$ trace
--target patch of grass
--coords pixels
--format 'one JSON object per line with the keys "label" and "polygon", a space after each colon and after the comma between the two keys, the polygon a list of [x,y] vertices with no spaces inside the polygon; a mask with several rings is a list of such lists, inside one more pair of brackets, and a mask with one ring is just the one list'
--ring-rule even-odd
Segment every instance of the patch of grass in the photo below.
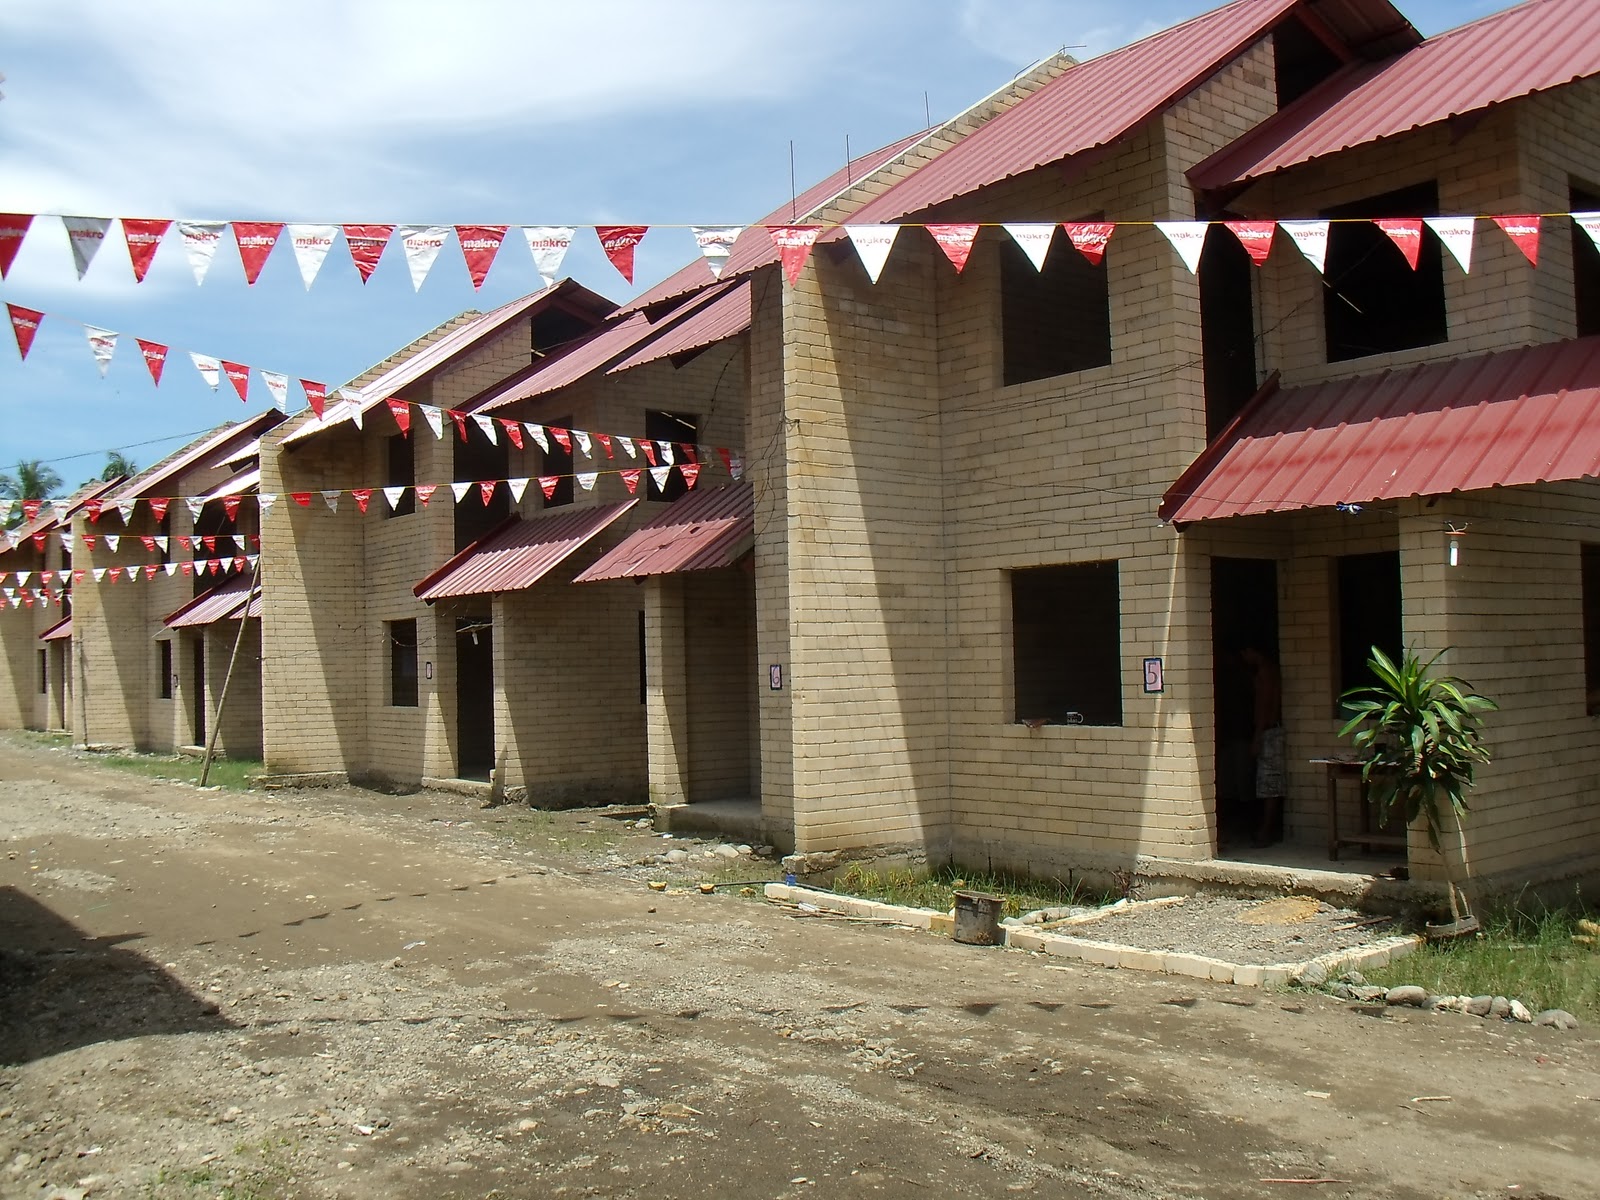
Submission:
{"label": "patch of grass", "polygon": [[832,880],[834,892],[901,905],[947,911],[953,906],[955,889],[974,890],[1000,896],[1005,900],[1002,916],[1020,916],[1035,909],[1106,902],[1103,895],[1056,879],[1045,880],[1016,874],[978,871],[952,864],[935,870],[898,868],[879,870],[863,864],[851,863]]}
{"label": "patch of grass", "polygon": [[70,733],[63,731],[48,732],[32,730],[14,730],[7,733],[8,740],[26,745],[59,749],[64,749],[70,747],[71,737]]}
{"label": "patch of grass", "polygon": [[1589,1022],[1600,1021],[1600,951],[1570,941],[1578,919],[1591,915],[1576,897],[1571,907],[1551,908],[1539,902],[1511,902],[1486,908],[1479,915],[1483,930],[1473,937],[1426,945],[1388,967],[1364,972],[1372,983],[1384,986],[1415,983],[1437,993],[1460,995],[1501,995],[1523,1001],[1534,1012],[1549,1008],[1562,1008]]}
{"label": "patch of grass", "polygon": [[[92,762],[152,778],[199,784],[203,760],[186,756],[146,754],[120,752],[93,756]],[[264,768],[260,761],[227,759],[219,757],[213,761],[207,782],[211,786],[234,790],[247,790],[252,786],[253,778],[261,774]]]}
{"label": "patch of grass", "polygon": [[562,853],[593,853],[608,850],[620,843],[632,830],[627,824],[597,815],[585,818],[582,810],[549,811],[518,805],[505,805],[490,811],[486,816],[486,827],[494,827],[511,841],[533,851],[550,850]]}

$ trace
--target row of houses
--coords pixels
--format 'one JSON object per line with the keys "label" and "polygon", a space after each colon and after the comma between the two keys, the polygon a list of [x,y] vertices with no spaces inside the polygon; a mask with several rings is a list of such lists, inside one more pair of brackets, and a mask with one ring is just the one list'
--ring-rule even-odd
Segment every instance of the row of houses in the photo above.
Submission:
{"label": "row of houses", "polygon": [[[698,260],[622,306],[567,280],[487,314],[466,314],[380,363],[325,412],[228,427],[149,472],[40,515],[0,568],[62,571],[114,560],[83,541],[131,498],[190,497],[201,503],[131,509],[130,536],[229,538],[227,578],[162,569],[135,587],[73,583],[69,639],[57,609],[0,612],[5,651],[0,723],[70,728],[78,741],[169,748],[217,737],[283,779],[498,783],[537,804],[653,801],[666,822],[708,806],[742,811],[775,842],[804,851],[874,849],[1052,874],[1211,862],[1249,822],[1254,696],[1235,652],[1251,644],[1280,663],[1288,763],[1281,861],[1301,861],[1362,820],[1359,796],[1329,788],[1344,689],[1360,682],[1368,646],[1433,651],[1500,704],[1468,834],[1479,875],[1503,882],[1594,874],[1600,854],[1600,252],[1579,232],[1547,218],[1535,268],[1509,239],[1480,236],[1467,272],[1426,229],[1413,267],[1368,218],[1600,210],[1600,13],[1584,0],[1535,0],[1428,40],[1387,0],[1237,0],[1095,60],[1050,57],[952,121],[862,157],[744,232],[719,276]],[[1325,270],[1283,247],[1259,265],[1217,224],[1191,272],[1155,222],[1330,218]],[[873,281],[840,225],[982,223],[962,271],[919,229],[905,229]],[[1061,234],[1039,270],[1000,226],[1065,220],[1117,224],[1101,262],[1079,255]],[[764,224],[825,227],[806,268],[788,284]],[[1388,838],[1418,878],[1439,871],[1423,836]],[[32,532],[71,529],[74,563],[43,557]]]}

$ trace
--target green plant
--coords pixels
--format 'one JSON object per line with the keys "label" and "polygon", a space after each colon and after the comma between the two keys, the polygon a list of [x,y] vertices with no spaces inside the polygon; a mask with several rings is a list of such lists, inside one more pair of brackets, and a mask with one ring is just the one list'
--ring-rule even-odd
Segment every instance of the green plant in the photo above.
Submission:
{"label": "green plant", "polygon": [[[1470,875],[1463,822],[1469,810],[1465,794],[1473,785],[1476,766],[1491,762],[1490,750],[1483,737],[1481,714],[1499,706],[1456,677],[1434,672],[1443,650],[1424,664],[1415,652],[1407,649],[1397,664],[1374,645],[1368,663],[1376,683],[1348,690],[1341,698],[1353,715],[1341,731],[1364,757],[1362,777],[1383,821],[1398,806],[1408,826],[1421,820],[1434,850],[1442,852],[1441,836],[1453,828],[1457,841],[1463,878]],[[1448,896],[1453,920],[1458,927],[1471,908],[1445,854]]]}

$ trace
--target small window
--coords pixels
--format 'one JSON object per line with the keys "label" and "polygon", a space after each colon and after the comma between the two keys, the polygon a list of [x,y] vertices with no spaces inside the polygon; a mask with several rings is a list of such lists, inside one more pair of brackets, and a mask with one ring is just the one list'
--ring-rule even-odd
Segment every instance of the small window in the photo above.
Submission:
{"label": "small window", "polygon": [[1120,662],[1120,595],[1118,562],[1109,561],[1011,571],[1016,719],[1024,723],[1122,725]]}
{"label": "small window", "polygon": [[547,477],[555,477],[556,481],[552,493],[547,497],[543,496],[542,485],[540,493],[546,508],[572,505],[574,497],[573,456],[570,447],[565,447],[552,435],[547,432],[550,427],[570,429],[573,418],[563,417],[547,424],[546,440],[549,449],[541,451],[541,462],[540,475]]}
{"label": "small window", "polygon": [[406,435],[396,434],[386,438],[386,464],[385,487],[403,487],[407,489],[396,507],[390,510],[386,502],[383,506],[387,514],[394,517],[409,515],[415,512],[415,462],[414,443]]}
{"label": "small window", "polygon": [[[658,465],[666,465],[660,442],[668,442],[672,447],[672,456],[675,463],[693,460],[693,448],[698,441],[698,416],[660,411],[647,411],[645,417],[646,436],[657,444],[654,449]],[[653,478],[648,478],[648,499],[672,502],[685,494],[688,488],[679,471],[675,469],[670,472],[666,488],[657,488]]]}
{"label": "small window", "polygon": [[1340,68],[1341,61],[1337,54],[1297,17],[1290,17],[1279,24],[1272,32],[1278,108],[1284,108],[1310,91]]}
{"label": "small window", "polygon": [[1586,711],[1591,715],[1600,715],[1600,545],[1582,544],[1581,549],[1581,596],[1585,671]]}
{"label": "small window", "polygon": [[1416,269],[1412,269],[1392,239],[1371,220],[1383,217],[1422,217],[1438,215],[1437,184],[1431,182],[1325,211],[1323,215],[1332,220],[1326,260],[1324,310],[1327,360],[1334,363],[1448,341],[1441,242],[1424,226]]}
{"label": "small window", "polygon": [[162,640],[157,642],[158,648],[158,697],[164,699],[172,699],[174,695],[173,644],[170,640]]}
{"label": "small window", "polygon": [[1000,300],[1002,331],[1003,384],[1010,385],[1072,373],[1111,363],[1110,301],[1106,264],[1092,265],[1059,229],[1041,272],[1009,237],[1000,244]]}
{"label": "small window", "polygon": [[[1574,222],[1572,230],[1575,300],[1576,312],[1576,334],[1581,337],[1600,334],[1600,251],[1586,232]],[[1600,212],[1600,193],[1573,185],[1570,191],[1570,212]]]}
{"label": "small window", "polygon": [[49,688],[49,674],[48,651],[42,648],[39,652],[39,694],[48,694]]}
{"label": "small window", "polygon": [[390,705],[394,707],[418,707],[418,657],[417,622],[413,619],[385,623],[390,645]]}
{"label": "small window", "polygon": [[1367,663],[1374,645],[1392,659],[1398,659],[1403,647],[1400,561],[1398,551],[1344,556],[1335,559],[1336,625],[1337,695],[1352,688],[1370,686],[1374,681]]}

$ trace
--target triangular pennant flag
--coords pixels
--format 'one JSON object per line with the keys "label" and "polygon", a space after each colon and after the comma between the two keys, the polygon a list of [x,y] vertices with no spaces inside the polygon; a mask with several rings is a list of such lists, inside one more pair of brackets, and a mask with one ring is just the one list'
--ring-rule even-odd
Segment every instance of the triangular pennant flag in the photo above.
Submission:
{"label": "triangular pennant flag", "polygon": [[102,378],[106,375],[113,356],[118,335],[115,331],[106,330],[93,326],[85,326],[86,333],[91,351]]}
{"label": "triangular pennant flag", "polygon": [[342,387],[337,390],[339,395],[346,405],[346,410],[351,420],[358,430],[364,429],[363,404],[360,395],[348,388]]}
{"label": "triangular pennant flag", "polygon": [[302,379],[301,384],[309,405],[317,419],[321,419],[325,410],[326,400],[326,386],[319,382]]}
{"label": "triangular pennant flag", "polygon": [[215,553],[217,546],[217,535],[208,535],[200,538],[199,540],[208,553]]}
{"label": "triangular pennant flag", "polygon": [[598,474],[597,472],[578,472],[575,476],[581,488],[586,491],[592,491],[595,485]]}
{"label": "triangular pennant flag", "polygon": [[197,285],[201,284],[214,258],[228,223],[219,221],[180,221],[176,224],[184,243],[187,259],[195,277]]}
{"label": "triangular pennant flag", "polygon": [[242,495],[229,495],[222,498],[222,502],[227,518],[231,522],[236,520],[242,501]]}
{"label": "triangular pennant flag", "polygon": [[107,534],[102,537],[108,551],[114,554],[119,551],[121,535],[111,534]]}
{"label": "triangular pennant flag", "polygon": [[1192,274],[1197,274],[1199,263],[1208,229],[1207,222],[1156,222],[1157,227],[1164,234]]}
{"label": "triangular pennant flag", "polygon": [[91,522],[97,522],[101,514],[104,502],[97,499],[92,499],[85,502],[84,508]]}
{"label": "triangular pennant flag", "polygon": [[411,423],[410,405],[405,401],[393,398],[386,399],[386,404],[403,436],[408,436]]}
{"label": "triangular pennant flag", "polygon": [[1436,235],[1458,264],[1464,273],[1469,273],[1474,239],[1475,217],[1432,217],[1424,218],[1425,223]]}
{"label": "triangular pennant flag", "polygon": [[357,504],[359,512],[366,515],[373,490],[370,488],[351,489],[351,494]]}
{"label": "triangular pennant flag", "polygon": [[118,582],[121,578],[123,570],[122,566],[113,566],[108,569],[107,573],[111,582],[114,583]]}
{"label": "triangular pennant flag", "polygon": [[248,286],[254,285],[268,257],[276,245],[284,229],[283,222],[233,222],[233,229]]}
{"label": "triangular pennant flag", "polygon": [[1276,227],[1275,220],[1235,220],[1222,222],[1237,238],[1248,254],[1255,266],[1261,266],[1266,262],[1269,256]]}
{"label": "triangular pennant flag", "polygon": [[727,448],[717,447],[717,454],[723,463],[725,468],[731,473],[732,467],[732,454]]}
{"label": "triangular pennant flag", "polygon": [[616,435],[615,441],[620,444],[630,459],[637,459],[637,451],[635,442],[632,438],[622,435]]}
{"label": "triangular pennant flag", "polygon": [[564,428],[556,427],[548,427],[549,432],[561,446],[566,453],[570,454],[572,445],[570,431]]}
{"label": "triangular pennant flag", "polygon": [[128,525],[131,521],[137,504],[137,500],[116,501],[115,506],[118,511],[120,519],[124,526]]}
{"label": "triangular pennant flag", "polygon": [[217,559],[211,559],[207,561],[206,566],[208,573],[214,576],[220,573],[222,566],[221,560]]}
{"label": "triangular pennant flag", "polygon": [[667,487],[673,467],[666,465],[649,468],[650,475],[657,489],[663,490]]}
{"label": "triangular pennant flag", "polygon": [[220,381],[221,363],[218,359],[190,350],[190,356],[198,371],[213,390],[217,389]]}
{"label": "triangular pennant flag", "polygon": [[9,214],[0,214],[0,280],[4,279],[11,267],[31,225],[33,218],[31,214]]}
{"label": "triangular pennant flag", "polygon": [[499,251],[507,231],[507,226],[475,225],[457,225],[455,229],[469,273],[475,288],[480,289]]}
{"label": "triangular pennant flag", "polygon": [[515,421],[504,419],[497,419],[504,430],[508,439],[516,449],[522,449],[524,444],[522,439],[523,431],[521,424]]}
{"label": "triangular pennant flag", "polygon": [[667,465],[671,465],[675,462],[674,445],[670,440],[657,440],[656,444],[659,448],[662,462]]}
{"label": "triangular pennant flag", "polygon": [[43,504],[42,500],[25,498],[20,501],[25,521],[30,523],[36,520]]}
{"label": "triangular pennant flag", "polygon": [[109,218],[70,216],[64,216],[60,218],[67,233],[78,278],[82,279],[104,241],[111,222]]}
{"label": "triangular pennant flag", "polygon": [[466,414],[455,410],[445,410],[454,422],[460,441],[464,443],[468,441],[466,421]]}
{"label": "triangular pennant flag", "polygon": [[205,503],[204,499],[200,497],[185,497],[185,504],[191,516],[191,521],[197,521],[200,515]]}
{"label": "triangular pennant flag", "polygon": [[595,231],[606,257],[629,284],[633,284],[635,252],[637,246],[647,232],[648,226],[596,226]]}
{"label": "triangular pennant flag", "polygon": [[743,226],[692,226],[692,233],[706,263],[714,278],[719,278],[734,244],[743,231]]}
{"label": "triangular pennant flag", "polygon": [[1037,270],[1042,270],[1055,233],[1055,225],[1051,223],[1030,223],[1026,224],[1005,224],[1004,227]]}
{"label": "triangular pennant flag", "polygon": [[1098,265],[1102,262],[1109,241],[1116,227],[1114,223],[1106,222],[1065,222],[1063,228],[1073,245],[1091,264]]}
{"label": "triangular pennant flag", "polygon": [[574,429],[570,431],[573,439],[578,445],[585,458],[593,458],[592,445],[589,432],[581,430]]}
{"label": "triangular pennant flag", "polygon": [[221,364],[224,373],[229,381],[234,387],[242,402],[247,402],[250,369],[247,365],[223,360]]}
{"label": "triangular pennant flag", "polygon": [[687,488],[693,489],[697,481],[701,468],[699,464],[695,463],[685,462],[678,467],[685,481]]}
{"label": "triangular pennant flag", "polygon": [[147,499],[148,507],[154,520],[159,523],[165,521],[170,503],[170,498],[164,497]]}
{"label": "triangular pennant flag", "polygon": [[549,443],[546,437],[545,428],[541,425],[526,422],[524,426],[528,433],[540,447],[542,452],[549,453]]}
{"label": "triangular pennant flag", "polygon": [[309,290],[334,243],[339,228],[332,224],[292,224],[287,227],[288,235],[305,288]]}
{"label": "triangular pennant flag", "polygon": [[497,484],[497,481],[480,481],[478,485],[481,502],[485,508],[492,503]]}
{"label": "triangular pennant flag", "polygon": [[273,399],[275,408],[281,412],[287,413],[288,383],[288,375],[264,370],[260,370],[261,377]]}
{"label": "triangular pennant flag", "polygon": [[146,340],[141,338],[136,339],[153,381],[156,385],[160,383],[168,351],[168,347],[160,343]]}
{"label": "triangular pennant flag", "polygon": [[498,444],[498,439],[494,418],[479,414],[474,414],[472,419],[490,443],[492,445]]}
{"label": "triangular pennant flag", "polygon": [[321,495],[330,511],[337,512],[339,500],[341,495],[341,489],[329,489],[321,491]]}
{"label": "triangular pennant flag", "polygon": [[246,556],[236,556],[232,562],[232,566],[235,571],[244,571],[249,564]]}
{"label": "triangular pennant flag", "polygon": [[472,487],[472,482],[454,482],[450,485],[456,504],[461,503]]}
{"label": "triangular pennant flag", "polygon": [[744,471],[744,461],[743,456],[737,455],[731,455],[729,463],[729,471],[732,478],[737,481],[741,479]]}
{"label": "triangular pennant flag", "polygon": [[69,502],[65,500],[53,500],[50,502],[54,519],[58,524],[62,524],[66,522]]}
{"label": "triangular pennant flag", "polygon": [[74,552],[75,539],[75,535],[68,530],[63,530],[58,534],[64,551],[69,555]]}
{"label": "triangular pennant flag", "polygon": [[140,540],[146,551],[154,553],[156,549],[155,539],[154,535],[147,535],[140,535]]}
{"label": "triangular pennant flag", "polygon": [[778,252],[784,276],[792,288],[796,285],[801,272],[821,231],[818,225],[802,226],[778,226],[768,227],[768,233]]}
{"label": "triangular pennant flag", "polygon": [[343,228],[351,257],[364,285],[368,281],[375,270],[394,230],[393,225],[347,224]]}
{"label": "triangular pennant flag", "polygon": [[156,535],[152,539],[156,548],[160,553],[164,554],[168,553],[170,539],[166,536]]}
{"label": "triangular pennant flag", "polygon": [[438,485],[430,484],[424,485],[416,485],[414,490],[417,497],[424,507],[426,507],[437,489]]}
{"label": "triangular pennant flag", "polygon": [[188,577],[192,576],[195,572],[195,565],[193,561],[189,560],[184,560],[179,563],[180,572],[183,576]]}
{"label": "triangular pennant flag", "polygon": [[1325,274],[1330,222],[1326,220],[1280,220],[1279,225],[1295,244],[1303,255],[1315,268],[1319,274]]}
{"label": "triangular pennant flag", "polygon": [[613,449],[611,436],[604,433],[596,433],[594,436],[601,445],[606,455],[607,459],[614,459],[615,455]]}
{"label": "triangular pennant flag", "polygon": [[1409,266],[1415,271],[1419,261],[1423,223],[1420,218],[1384,218],[1373,221],[1394,243],[1401,251]]}
{"label": "triangular pennant flag", "polygon": [[637,444],[642,451],[647,462],[653,468],[657,463],[655,443],[648,439],[639,439]]}
{"label": "triangular pennant flag", "polygon": [[1507,235],[1532,265],[1537,267],[1541,222],[1539,215],[1494,216],[1494,221]]}
{"label": "triangular pennant flag", "polygon": [[443,413],[441,409],[431,405],[417,405],[418,408],[436,439],[443,439]]}
{"label": "triangular pennant flag", "polygon": [[47,532],[39,532],[31,535],[31,540],[35,548],[39,551],[45,551],[48,537]]}
{"label": "triangular pennant flag", "polygon": [[301,507],[309,507],[312,493],[308,491],[304,492],[297,491],[289,493],[292,500]]}
{"label": "triangular pennant flag", "polygon": [[160,564],[148,564],[143,567],[144,575],[147,580],[154,578],[160,569]]}
{"label": "triangular pennant flag", "polygon": [[121,224],[136,281],[143,282],[164,236],[172,223],[170,219],[143,219],[121,218]]}
{"label": "triangular pennant flag", "polygon": [[25,361],[44,316],[42,312],[7,303],[7,308],[21,357]]}
{"label": "triangular pennant flag", "polygon": [[397,229],[415,291],[419,291],[424,281],[449,237],[449,228],[445,226],[402,225]]}
{"label": "triangular pennant flag", "polygon": [[901,226],[888,224],[884,225],[857,225],[845,226],[845,230],[855,248],[870,281],[875,284],[878,280]]}
{"label": "triangular pennant flag", "polygon": [[163,569],[166,576],[173,577],[177,573],[179,565],[176,561],[170,561],[163,564]]}
{"label": "triangular pennant flag", "polygon": [[404,498],[407,488],[403,485],[393,487],[385,487],[382,492],[391,511],[397,511]]}
{"label": "triangular pennant flag", "polygon": [[506,482],[514,503],[520,504],[530,481],[528,477],[509,478]]}
{"label": "triangular pennant flag", "polygon": [[558,274],[565,255],[575,235],[574,227],[524,226],[523,230],[537,271],[546,287],[552,286]]}
{"label": "triangular pennant flag", "polygon": [[559,476],[539,476],[537,480],[546,500],[553,499],[556,488],[559,482]]}
{"label": "triangular pennant flag", "polygon": [[[269,513],[272,506],[276,503],[278,497],[276,493],[258,492],[257,500],[261,517],[265,518]],[[259,544],[259,536],[254,540]]]}
{"label": "triangular pennant flag", "polygon": [[970,255],[971,249],[980,227],[975,223],[931,223],[925,227],[959,274],[964,268]]}

